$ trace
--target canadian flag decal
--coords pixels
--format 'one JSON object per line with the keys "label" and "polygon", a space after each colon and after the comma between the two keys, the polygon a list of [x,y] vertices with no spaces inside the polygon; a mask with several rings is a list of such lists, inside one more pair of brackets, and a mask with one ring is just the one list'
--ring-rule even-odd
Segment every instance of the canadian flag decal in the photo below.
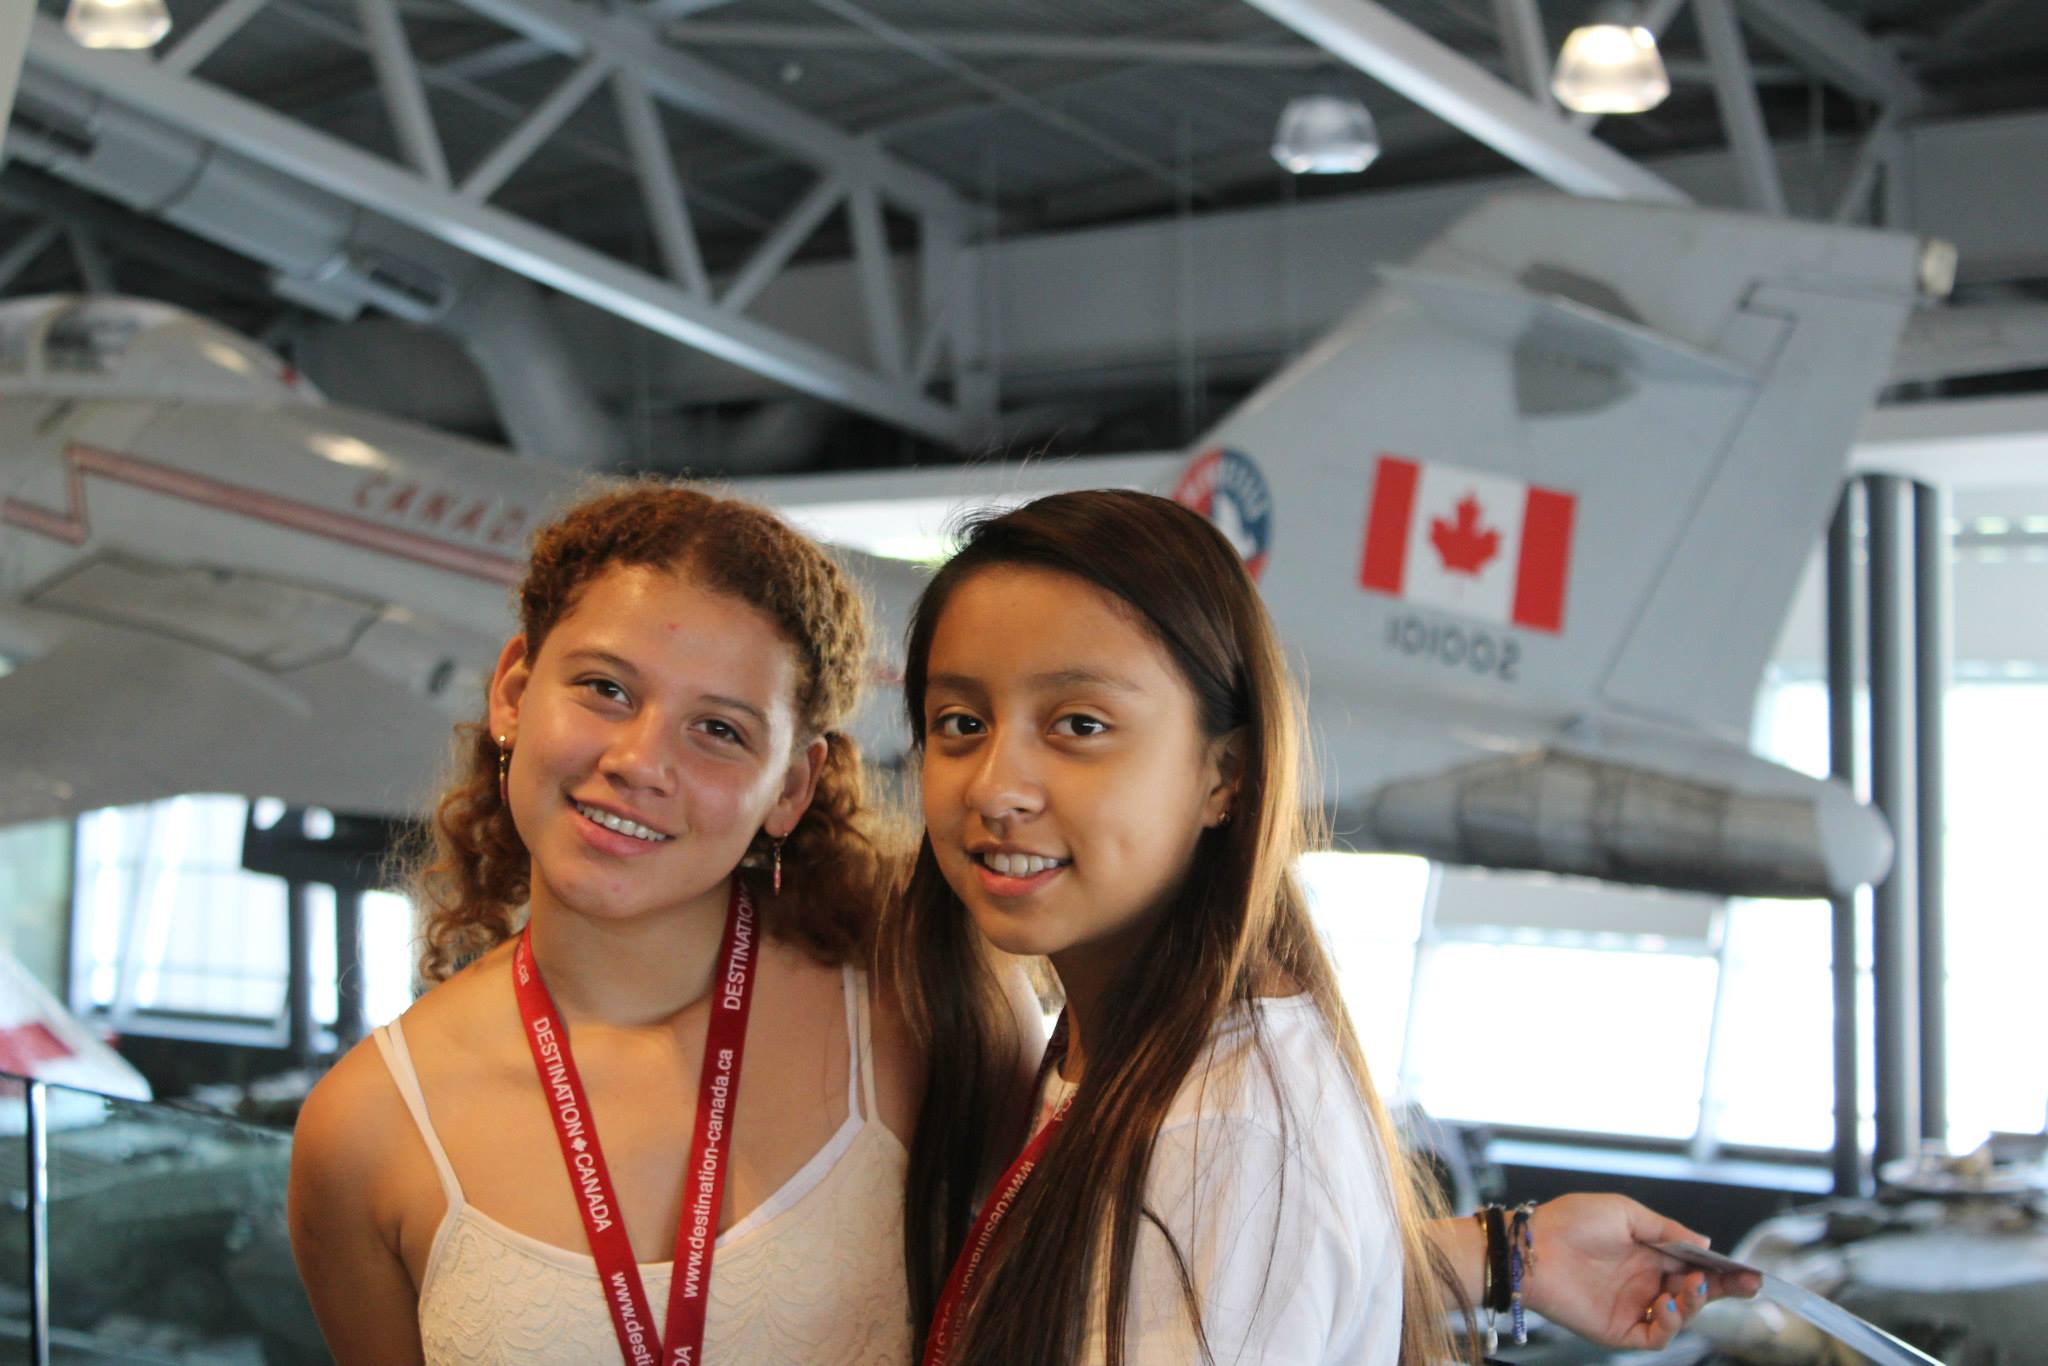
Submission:
{"label": "canadian flag decal", "polygon": [[1466,616],[1553,633],[1562,632],[1576,500],[1572,494],[1536,487],[1494,474],[1382,455],[1377,460],[1366,522],[1360,581],[1367,590]]}

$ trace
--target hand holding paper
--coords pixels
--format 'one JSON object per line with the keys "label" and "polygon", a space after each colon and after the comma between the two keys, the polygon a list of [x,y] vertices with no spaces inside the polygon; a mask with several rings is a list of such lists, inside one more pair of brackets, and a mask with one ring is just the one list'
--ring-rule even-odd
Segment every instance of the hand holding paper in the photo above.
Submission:
{"label": "hand holding paper", "polygon": [[1704,1248],[1706,1238],[1626,1197],[1610,1194],[1572,1194],[1539,1205],[1532,1222],[1534,1256],[1528,1286],[1528,1306],[1543,1317],[1596,1343],[1622,1349],[1655,1350],[1667,1344],[1701,1307],[1719,1297],[1754,1295],[1758,1283],[1753,1272],[1697,1272],[1674,1266],[1651,1245],[1664,1240]]}

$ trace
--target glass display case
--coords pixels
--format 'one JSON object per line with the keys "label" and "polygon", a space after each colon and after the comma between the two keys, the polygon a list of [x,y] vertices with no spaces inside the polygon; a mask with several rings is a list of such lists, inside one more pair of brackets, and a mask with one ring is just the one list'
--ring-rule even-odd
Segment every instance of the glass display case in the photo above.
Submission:
{"label": "glass display case", "polygon": [[290,1135],[170,1105],[129,1101],[0,1074],[0,1276],[0,1366],[18,1363],[208,1363],[212,1366],[326,1366],[330,1362],[292,1262],[284,1216]]}

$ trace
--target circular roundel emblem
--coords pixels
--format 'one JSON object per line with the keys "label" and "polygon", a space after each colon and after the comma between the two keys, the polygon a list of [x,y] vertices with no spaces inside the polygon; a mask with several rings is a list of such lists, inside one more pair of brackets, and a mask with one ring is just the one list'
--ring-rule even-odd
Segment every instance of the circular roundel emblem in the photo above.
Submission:
{"label": "circular roundel emblem", "polygon": [[1271,495],[1265,479],[1255,462],[1238,451],[1217,447],[1202,452],[1186,467],[1171,497],[1210,520],[1239,552],[1256,582],[1266,564],[1271,541]]}

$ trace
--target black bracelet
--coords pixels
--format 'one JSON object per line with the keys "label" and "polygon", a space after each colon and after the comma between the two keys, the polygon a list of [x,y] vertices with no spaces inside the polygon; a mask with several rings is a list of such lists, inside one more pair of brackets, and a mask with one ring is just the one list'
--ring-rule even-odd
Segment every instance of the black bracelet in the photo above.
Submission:
{"label": "black bracelet", "polygon": [[1485,1207],[1486,1251],[1488,1266],[1488,1293],[1483,1307],[1492,1313],[1508,1312],[1512,1305],[1509,1237],[1503,1207],[1489,1204]]}

